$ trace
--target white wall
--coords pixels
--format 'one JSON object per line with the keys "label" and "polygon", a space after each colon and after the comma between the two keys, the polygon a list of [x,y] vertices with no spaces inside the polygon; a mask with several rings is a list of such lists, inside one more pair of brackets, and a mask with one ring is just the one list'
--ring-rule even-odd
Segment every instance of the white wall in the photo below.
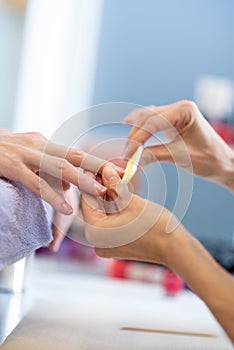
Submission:
{"label": "white wall", "polygon": [[[16,131],[37,130],[50,137],[59,126],[69,117],[76,113],[81,109],[90,105],[92,95],[93,79],[95,68],[99,34],[99,28],[102,11],[102,0],[30,0],[26,16],[26,21],[17,99],[15,114],[15,127]],[[87,125],[87,121],[81,120],[80,124]]]}
{"label": "white wall", "polygon": [[4,1],[0,0],[0,128],[11,128],[12,126],[17,82],[18,76],[19,59],[21,47],[24,21],[24,17],[22,13],[19,13],[13,9],[5,5]]}

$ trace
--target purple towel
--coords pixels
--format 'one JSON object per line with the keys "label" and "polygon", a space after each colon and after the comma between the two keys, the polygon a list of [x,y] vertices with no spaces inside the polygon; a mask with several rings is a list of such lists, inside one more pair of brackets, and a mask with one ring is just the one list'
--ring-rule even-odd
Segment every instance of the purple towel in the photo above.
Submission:
{"label": "purple towel", "polygon": [[0,178],[0,270],[28,255],[35,250],[43,246],[47,246],[51,242],[52,238],[51,226],[43,204],[42,200],[38,198],[31,192],[19,183]]}

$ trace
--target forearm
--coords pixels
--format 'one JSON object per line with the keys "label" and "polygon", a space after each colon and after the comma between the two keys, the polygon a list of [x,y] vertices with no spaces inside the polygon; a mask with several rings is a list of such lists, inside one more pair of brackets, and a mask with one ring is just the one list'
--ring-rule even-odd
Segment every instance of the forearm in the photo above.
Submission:
{"label": "forearm", "polygon": [[218,160],[217,162],[218,166],[214,168],[214,176],[217,175],[217,182],[221,185],[225,187],[229,190],[234,193],[234,151],[226,144],[225,143],[224,147],[216,150],[214,148],[214,152],[216,153]]}
{"label": "forearm", "polygon": [[232,151],[229,161],[229,166],[225,169],[223,177],[221,183],[233,193],[234,193],[234,152]]}
{"label": "forearm", "polygon": [[225,270],[220,267],[198,241],[187,233],[185,229],[180,227],[178,232],[177,229],[168,239],[169,245],[168,256],[166,260],[167,265],[184,279],[184,280],[190,287],[206,304],[234,343],[234,280]]}

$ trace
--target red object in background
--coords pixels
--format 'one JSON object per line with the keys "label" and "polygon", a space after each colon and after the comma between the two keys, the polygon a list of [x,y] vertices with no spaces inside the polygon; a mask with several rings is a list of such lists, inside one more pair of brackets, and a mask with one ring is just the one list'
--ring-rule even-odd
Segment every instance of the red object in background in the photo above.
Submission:
{"label": "red object in background", "polygon": [[210,122],[210,123],[214,129],[222,138],[226,143],[230,144],[234,144],[234,127],[232,124],[221,122]]}
{"label": "red object in background", "polygon": [[126,270],[128,266],[128,261],[122,260],[113,260],[108,266],[108,270],[107,272],[108,276],[115,278],[125,279],[126,277]]}
{"label": "red object in background", "polygon": [[167,295],[172,296],[174,296],[184,288],[184,283],[179,276],[168,270],[166,272],[165,270],[165,275],[164,275],[162,283]]}

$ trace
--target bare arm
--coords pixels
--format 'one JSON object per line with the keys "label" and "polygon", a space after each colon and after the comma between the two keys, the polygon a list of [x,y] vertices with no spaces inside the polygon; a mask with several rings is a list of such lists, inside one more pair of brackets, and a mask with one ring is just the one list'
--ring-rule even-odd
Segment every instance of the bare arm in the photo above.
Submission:
{"label": "bare arm", "polygon": [[[114,190],[118,195],[118,200],[123,209],[113,214],[106,214],[105,210],[101,209],[100,204],[94,197],[84,194],[82,198],[82,205],[83,213],[86,224],[86,237],[96,248],[97,255],[107,258],[117,258],[150,262],[163,264],[175,271],[207,305],[228,335],[234,343],[234,279],[223,268],[219,266],[205,249],[177,220],[168,210],[155,203],[147,201],[133,194],[130,201],[126,188],[121,192],[120,179],[117,173],[113,172],[113,169],[104,168],[103,173],[103,184],[107,186],[109,195],[114,198]],[[166,235],[168,222],[172,219],[175,224],[175,228],[172,233]],[[126,228],[126,235],[123,235],[123,241],[116,245],[116,237],[119,237]],[[130,241],[126,242],[127,236],[131,236],[132,232],[137,232],[137,237],[132,236]],[[106,239],[108,249],[103,247]],[[142,230],[142,236],[138,235],[138,230]],[[154,215],[155,213],[155,224],[152,225]],[[127,197],[126,205],[122,205]],[[146,225],[148,221],[150,228]]]}
{"label": "bare arm", "polygon": [[218,264],[214,260],[200,243],[193,237],[182,227],[180,226],[179,230],[174,232],[168,239],[167,253],[165,255],[166,265],[176,272],[207,305],[211,311],[227,333],[232,341],[234,342],[234,278],[230,275]]}

